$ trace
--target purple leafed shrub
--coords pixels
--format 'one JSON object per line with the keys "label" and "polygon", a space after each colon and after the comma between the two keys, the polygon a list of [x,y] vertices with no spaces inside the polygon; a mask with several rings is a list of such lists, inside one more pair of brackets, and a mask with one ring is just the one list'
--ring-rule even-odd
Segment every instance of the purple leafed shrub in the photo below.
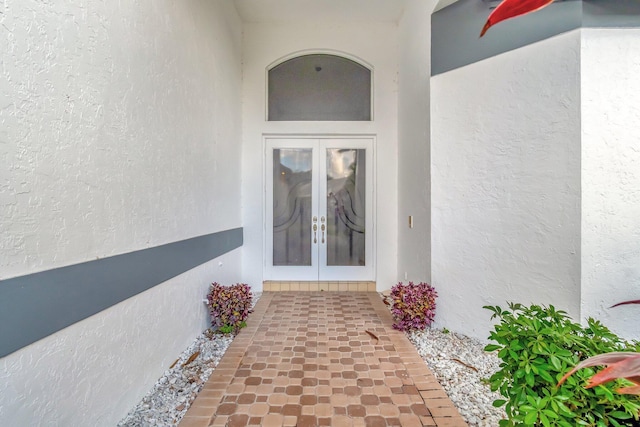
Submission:
{"label": "purple leafed shrub", "polygon": [[252,299],[252,295],[250,287],[246,284],[237,284],[229,286],[224,286],[214,282],[211,286],[207,298],[207,304],[211,318],[211,323],[214,330],[220,330],[224,332],[236,332],[246,325],[245,321],[251,311]]}
{"label": "purple leafed shrub", "polygon": [[406,286],[401,282],[391,288],[392,312],[395,322],[393,326],[395,329],[405,331],[416,329],[423,330],[432,323],[435,313],[437,292],[431,285],[422,282],[418,284],[411,282]]}

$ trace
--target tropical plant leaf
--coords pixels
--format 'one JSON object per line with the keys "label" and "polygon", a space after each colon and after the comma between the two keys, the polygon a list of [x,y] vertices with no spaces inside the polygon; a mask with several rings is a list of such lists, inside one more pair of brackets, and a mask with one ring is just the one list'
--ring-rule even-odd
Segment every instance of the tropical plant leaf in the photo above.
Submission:
{"label": "tropical plant leaf", "polygon": [[616,390],[618,394],[621,394],[640,395],[640,386],[636,384],[636,386],[623,387]]}
{"label": "tropical plant leaf", "polygon": [[612,308],[623,305],[632,304],[640,304],[640,300],[633,300],[629,301],[626,301],[618,303],[610,307],[611,308]]}
{"label": "tropical plant leaf", "polygon": [[577,365],[568,373],[563,376],[557,385],[560,386],[567,378],[580,369],[587,367],[599,366],[603,365],[610,366],[592,377],[587,386],[589,388],[611,381],[618,378],[625,378],[635,383],[640,385],[640,353],[630,352],[612,352],[597,355],[584,360]]}
{"label": "tropical plant leaf", "polygon": [[624,378],[640,386],[640,354],[635,354],[635,356],[631,356],[619,362],[612,364],[592,377],[586,387],[589,388],[620,378]]}
{"label": "tropical plant leaf", "polygon": [[523,15],[537,11],[551,4],[555,0],[504,0],[490,14],[481,32],[480,37],[484,36],[488,29],[494,25],[504,20]]}

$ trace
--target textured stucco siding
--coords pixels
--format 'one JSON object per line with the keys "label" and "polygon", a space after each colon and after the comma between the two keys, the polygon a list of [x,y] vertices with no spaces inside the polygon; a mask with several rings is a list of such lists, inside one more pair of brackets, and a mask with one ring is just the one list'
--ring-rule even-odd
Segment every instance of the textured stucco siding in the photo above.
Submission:
{"label": "textured stucco siding", "polygon": [[[431,230],[430,139],[430,60],[431,38],[431,13],[436,1],[410,0],[406,5],[405,12],[399,24],[398,103],[398,267],[397,280],[405,282],[410,281],[431,281]],[[413,216],[413,228],[409,228],[409,216]]]}
{"label": "textured stucco siding", "polygon": [[596,317],[615,332],[628,338],[639,339],[640,305],[608,308],[617,302],[640,299],[640,100],[640,29],[584,29],[582,41],[582,189],[582,318]]}
{"label": "textured stucco siding", "polygon": [[483,305],[513,302],[552,304],[578,318],[580,304],[580,32],[576,30],[436,76],[431,81],[432,167],[432,278],[439,295],[437,324],[485,340],[490,329],[489,311],[481,309]]}
{"label": "textured stucco siding", "polygon": [[0,360],[0,426],[114,426],[151,388],[179,355],[207,325],[207,312],[202,300],[212,278],[228,284],[237,279],[237,271],[220,271],[219,262],[232,266],[237,263],[238,255],[230,253],[192,270],[30,345]]}
{"label": "textured stucco siding", "polygon": [[235,107],[240,89],[240,38],[213,11],[224,2],[191,1],[181,2],[165,0],[151,3],[86,1],[70,3],[8,0],[2,3],[2,79],[0,105],[0,158],[3,164],[0,233],[0,279],[127,252],[238,226],[239,130],[241,123]]}
{"label": "textured stucco siding", "polygon": [[[241,24],[231,2],[202,0],[137,2],[7,0],[0,2],[0,50],[2,69],[0,80],[0,278],[4,279],[142,249],[240,226],[241,62]],[[237,281],[242,267],[238,249],[1,359],[0,364],[0,425],[114,425],[150,387],[173,360],[206,325],[206,312],[201,301],[208,285],[212,280]]]}

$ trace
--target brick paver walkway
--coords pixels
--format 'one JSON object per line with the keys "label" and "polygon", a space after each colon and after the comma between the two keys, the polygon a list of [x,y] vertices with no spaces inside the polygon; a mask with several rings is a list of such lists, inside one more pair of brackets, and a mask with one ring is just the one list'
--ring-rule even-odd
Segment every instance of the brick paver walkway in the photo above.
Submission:
{"label": "brick paver walkway", "polygon": [[322,426],[467,426],[464,421],[404,334],[392,329],[392,317],[377,293],[313,292],[264,292],[245,328],[234,340],[216,369],[182,420],[180,427],[205,426],[295,426],[299,427]]}

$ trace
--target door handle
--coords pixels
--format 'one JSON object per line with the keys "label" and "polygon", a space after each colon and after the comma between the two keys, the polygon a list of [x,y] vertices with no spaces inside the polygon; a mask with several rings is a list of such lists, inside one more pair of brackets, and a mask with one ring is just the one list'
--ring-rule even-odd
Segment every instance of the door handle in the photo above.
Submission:
{"label": "door handle", "polygon": [[321,243],[324,244],[325,242],[325,224],[322,224],[321,227],[322,236]]}
{"label": "door handle", "polygon": [[314,244],[317,244],[317,224],[313,224],[314,240]]}

